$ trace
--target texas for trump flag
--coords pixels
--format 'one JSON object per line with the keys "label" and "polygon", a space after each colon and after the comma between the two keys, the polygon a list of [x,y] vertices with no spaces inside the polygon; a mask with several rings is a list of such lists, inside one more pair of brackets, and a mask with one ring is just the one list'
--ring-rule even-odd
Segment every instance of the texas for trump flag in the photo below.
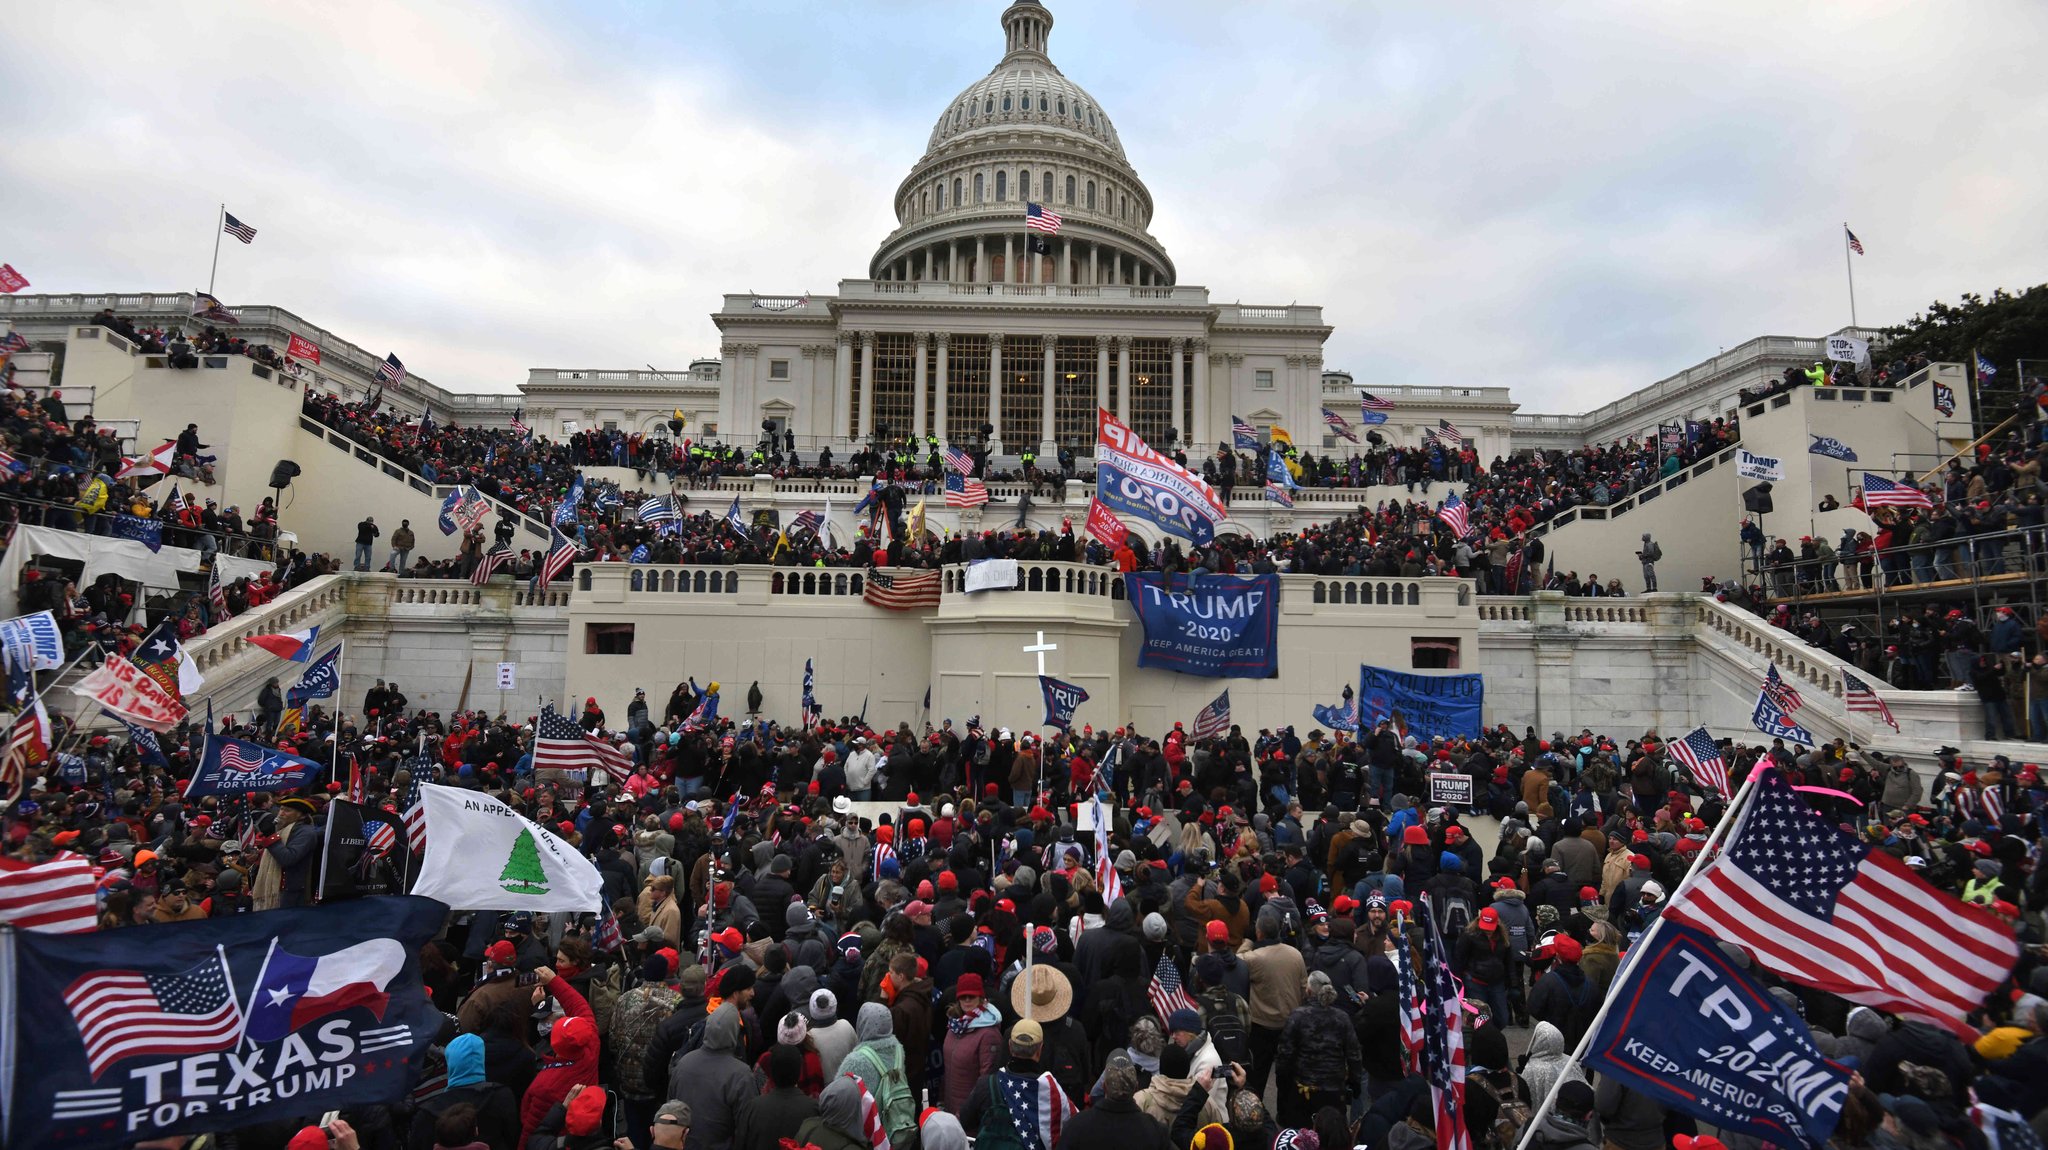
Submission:
{"label": "texas for trump flag", "polygon": [[596,912],[604,907],[597,867],[566,842],[485,793],[431,784],[420,787],[427,847],[413,893],[440,901],[457,910]]}

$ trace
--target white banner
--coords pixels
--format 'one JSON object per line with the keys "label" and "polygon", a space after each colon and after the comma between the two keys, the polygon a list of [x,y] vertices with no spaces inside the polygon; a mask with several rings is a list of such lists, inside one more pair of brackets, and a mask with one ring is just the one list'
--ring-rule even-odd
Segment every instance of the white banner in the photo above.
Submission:
{"label": "white banner", "polygon": [[1850,363],[1854,365],[1863,365],[1868,363],[1870,359],[1868,341],[1848,336],[1837,335],[1826,338],[1826,358],[1831,361]]}
{"label": "white banner", "polygon": [[966,571],[965,588],[966,593],[989,590],[1011,590],[1016,588],[1018,576],[1018,562],[1013,559],[991,559],[972,562]]}
{"label": "white banner", "polygon": [[1781,460],[1775,457],[1767,457],[1754,454],[1745,449],[1739,449],[1736,464],[1737,472],[1740,477],[1773,481],[1783,481],[1784,471]]}
{"label": "white banner", "polygon": [[449,786],[425,785],[420,792],[425,806],[427,846],[414,894],[440,901],[457,910],[480,910],[592,912],[603,910],[600,876],[595,866],[567,843],[484,793]]}

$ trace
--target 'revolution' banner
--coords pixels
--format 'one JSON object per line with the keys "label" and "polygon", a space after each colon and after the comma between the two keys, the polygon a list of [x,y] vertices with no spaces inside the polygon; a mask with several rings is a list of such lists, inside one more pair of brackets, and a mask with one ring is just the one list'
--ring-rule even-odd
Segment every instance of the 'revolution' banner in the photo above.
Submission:
{"label": "'revolution' banner", "polygon": [[1240,576],[1228,575],[1178,576],[1155,572],[1135,572],[1126,578],[1144,634],[1138,657],[1139,667],[1156,667],[1185,674],[1221,678],[1269,678],[1277,675],[1277,627],[1280,587],[1278,575]]}
{"label": "'revolution' banner", "polygon": [[1361,732],[1397,714],[1409,733],[1423,741],[1436,736],[1478,737],[1482,726],[1483,682],[1481,674],[1431,676],[1362,665],[1358,701]]}

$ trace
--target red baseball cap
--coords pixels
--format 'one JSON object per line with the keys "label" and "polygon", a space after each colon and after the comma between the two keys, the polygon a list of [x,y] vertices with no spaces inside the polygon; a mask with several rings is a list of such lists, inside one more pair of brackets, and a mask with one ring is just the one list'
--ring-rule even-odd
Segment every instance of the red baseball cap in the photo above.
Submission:
{"label": "red baseball cap", "polygon": [[1229,932],[1227,924],[1220,920],[1212,920],[1206,924],[1206,937],[1213,942],[1228,942]]}
{"label": "red baseball cap", "polygon": [[1479,912],[1476,919],[1476,923],[1480,929],[1489,932],[1497,930],[1499,925],[1499,916],[1495,908],[1488,906]]}

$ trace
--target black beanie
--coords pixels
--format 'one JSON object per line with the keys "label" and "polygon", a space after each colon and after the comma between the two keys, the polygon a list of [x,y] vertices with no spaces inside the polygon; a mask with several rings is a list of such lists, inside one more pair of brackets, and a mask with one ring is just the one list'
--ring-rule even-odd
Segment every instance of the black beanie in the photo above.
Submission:
{"label": "black beanie", "polygon": [[728,967],[720,973],[718,996],[728,1000],[741,992],[753,988],[756,982],[756,977],[753,968],[743,963]]}

